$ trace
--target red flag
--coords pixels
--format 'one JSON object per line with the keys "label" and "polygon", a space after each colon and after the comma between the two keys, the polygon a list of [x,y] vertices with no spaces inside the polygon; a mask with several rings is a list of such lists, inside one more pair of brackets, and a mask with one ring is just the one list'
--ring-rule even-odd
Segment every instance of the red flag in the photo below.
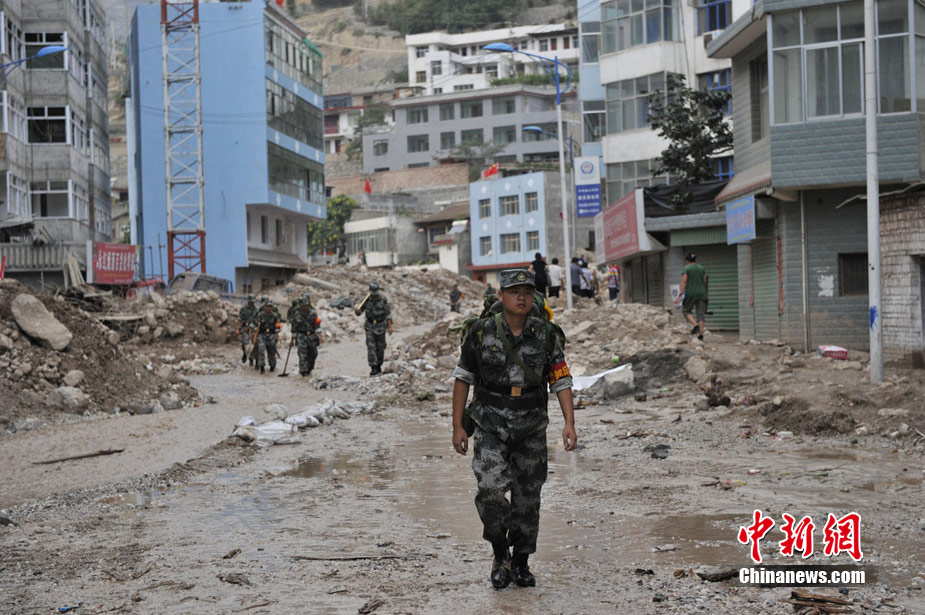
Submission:
{"label": "red flag", "polygon": [[365,192],[370,193],[372,192],[369,178],[366,178],[365,182],[365,186],[364,188]]}
{"label": "red flag", "polygon": [[499,170],[498,162],[495,162],[483,172],[482,176],[485,178],[489,177],[489,176],[497,174]]}
{"label": "red flag", "polygon": [[276,0],[276,2],[281,9],[284,5],[284,0]]}

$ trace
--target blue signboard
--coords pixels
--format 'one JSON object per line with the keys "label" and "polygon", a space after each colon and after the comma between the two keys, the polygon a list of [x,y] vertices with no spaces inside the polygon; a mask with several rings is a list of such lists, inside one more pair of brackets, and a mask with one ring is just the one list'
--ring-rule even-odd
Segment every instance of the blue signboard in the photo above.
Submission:
{"label": "blue signboard", "polygon": [[756,225],[754,196],[748,196],[726,203],[727,244],[733,244],[750,241],[756,238]]}
{"label": "blue signboard", "polygon": [[577,217],[592,217],[598,214],[602,211],[601,202],[601,188],[600,184],[592,185],[576,185]]}

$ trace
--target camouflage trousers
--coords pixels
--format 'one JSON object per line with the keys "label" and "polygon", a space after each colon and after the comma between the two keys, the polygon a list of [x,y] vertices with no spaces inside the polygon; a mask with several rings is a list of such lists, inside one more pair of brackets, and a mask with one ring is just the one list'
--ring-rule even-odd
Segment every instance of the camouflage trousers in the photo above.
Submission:
{"label": "camouflage trousers", "polygon": [[318,354],[318,340],[316,335],[305,333],[296,333],[296,343],[298,351],[299,363],[299,373],[303,375],[309,374],[314,368],[316,359]]}
{"label": "camouflage trousers", "polygon": [[382,365],[386,346],[386,335],[387,329],[385,324],[377,325],[366,324],[365,328],[366,336],[367,358],[370,367],[378,367]]}
{"label": "camouflage trousers", "polygon": [[242,350],[245,350],[247,345],[250,343],[251,339],[252,332],[248,329],[241,330],[241,346]]}
{"label": "camouflage trousers", "polygon": [[257,363],[258,367],[263,368],[268,362],[270,369],[275,369],[277,360],[276,353],[276,339],[274,333],[259,333],[257,341]]}
{"label": "camouflage trousers", "polygon": [[[541,489],[547,478],[547,446],[545,429],[528,434],[502,440],[499,435],[476,426],[474,437],[474,457],[472,463],[478,486],[475,504],[484,527],[483,538],[493,544],[510,544],[513,548],[513,553],[529,555],[535,552],[539,528],[540,502]],[[510,501],[506,497],[506,492],[510,492]]]}

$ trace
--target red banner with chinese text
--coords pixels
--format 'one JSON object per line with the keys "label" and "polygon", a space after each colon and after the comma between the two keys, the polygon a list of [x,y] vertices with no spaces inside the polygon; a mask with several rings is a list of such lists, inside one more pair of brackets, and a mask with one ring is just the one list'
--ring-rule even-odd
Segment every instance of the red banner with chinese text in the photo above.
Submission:
{"label": "red banner with chinese text", "polygon": [[136,246],[128,244],[118,244],[98,242],[93,242],[93,283],[98,284],[104,284],[119,285],[130,284],[134,281],[136,261]]}
{"label": "red banner with chinese text", "polygon": [[608,262],[625,257],[639,251],[639,242],[636,199],[634,191],[614,203],[603,211],[603,222],[605,261]]}

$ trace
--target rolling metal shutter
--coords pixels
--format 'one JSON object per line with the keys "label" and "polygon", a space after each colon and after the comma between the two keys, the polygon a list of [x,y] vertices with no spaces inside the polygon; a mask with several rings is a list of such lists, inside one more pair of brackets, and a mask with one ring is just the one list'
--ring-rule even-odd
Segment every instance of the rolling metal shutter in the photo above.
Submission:
{"label": "rolling metal shutter", "polygon": [[703,266],[708,276],[708,291],[709,299],[708,310],[714,314],[706,316],[705,324],[708,330],[719,330],[738,331],[739,326],[738,278],[737,255],[736,245],[698,245],[684,247],[684,253],[693,252],[697,255],[697,263]]}
{"label": "rolling metal shutter", "polygon": [[664,279],[661,253],[645,257],[646,265],[646,287],[647,292],[646,303],[653,306],[664,307]]}
{"label": "rolling metal shutter", "polygon": [[637,258],[631,261],[632,266],[631,270],[632,274],[631,285],[631,302],[636,303],[645,303],[645,295],[646,273],[644,259]]}
{"label": "rolling metal shutter", "polygon": [[752,243],[753,310],[755,323],[755,337],[759,340],[768,340],[778,338],[780,334],[778,257],[778,249],[773,220],[758,220],[757,237]]}

